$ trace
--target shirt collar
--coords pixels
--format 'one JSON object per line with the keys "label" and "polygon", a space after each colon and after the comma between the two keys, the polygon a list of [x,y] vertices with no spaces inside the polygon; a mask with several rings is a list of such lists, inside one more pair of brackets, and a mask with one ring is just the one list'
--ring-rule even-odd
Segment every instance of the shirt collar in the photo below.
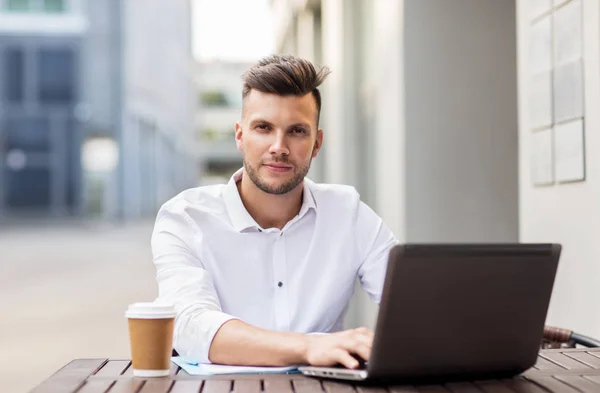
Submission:
{"label": "shirt collar", "polygon": [[[243,172],[243,168],[241,168],[232,175],[223,192],[223,196],[226,208],[234,228],[237,232],[241,232],[249,228],[255,228],[260,229],[260,227],[248,212],[243,204],[236,184],[241,180]],[[314,183],[305,177],[303,184],[303,201],[297,219],[301,218],[311,209],[316,210],[316,205],[313,194],[311,189]]]}

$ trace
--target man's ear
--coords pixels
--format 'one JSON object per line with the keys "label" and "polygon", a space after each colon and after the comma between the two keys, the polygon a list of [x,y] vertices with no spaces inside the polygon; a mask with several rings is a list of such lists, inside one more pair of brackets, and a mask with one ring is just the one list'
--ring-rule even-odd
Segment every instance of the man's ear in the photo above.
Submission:
{"label": "man's ear", "polygon": [[320,128],[317,132],[317,136],[313,150],[312,156],[313,158],[317,157],[317,155],[321,148],[323,143],[323,130],[321,129]]}
{"label": "man's ear", "polygon": [[236,122],[235,127],[235,137],[237,149],[241,152],[243,152],[243,143],[242,145],[243,138],[243,134],[242,127],[240,123],[241,122]]}

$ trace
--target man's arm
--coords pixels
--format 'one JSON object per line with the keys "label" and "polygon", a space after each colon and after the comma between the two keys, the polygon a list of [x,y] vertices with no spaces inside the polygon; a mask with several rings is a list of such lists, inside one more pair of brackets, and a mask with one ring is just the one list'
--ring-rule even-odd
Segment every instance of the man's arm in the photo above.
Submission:
{"label": "man's arm", "polygon": [[373,337],[373,333],[366,328],[354,329],[332,334],[318,335],[269,331],[252,326],[238,320],[233,320],[224,324],[214,338],[210,350],[209,358],[213,363],[262,366],[281,366],[303,364],[309,364],[317,366],[332,366],[338,363],[348,368],[354,368],[358,366],[358,361],[350,354],[355,354],[367,360],[369,359]]}
{"label": "man's arm", "polygon": [[381,298],[388,260],[389,252],[394,245],[398,244],[398,241],[390,230],[383,221],[372,209],[362,202],[360,202],[356,219],[356,238],[361,258],[361,264],[358,274],[360,278],[362,288],[368,293],[370,297],[375,303],[379,304]]}
{"label": "man's arm", "polygon": [[351,369],[359,364],[350,354],[356,354],[368,360],[372,341],[372,332],[366,329],[359,329],[324,335],[307,335],[298,333],[269,331],[252,326],[222,311],[210,272],[205,269],[194,251],[201,248],[202,235],[184,211],[171,211],[163,206],[158,215],[152,237],[152,248],[154,263],[156,267],[160,299],[174,304],[177,312],[174,331],[174,347],[186,360],[202,363],[208,362],[237,365],[274,366],[305,364],[328,366],[340,363]]}

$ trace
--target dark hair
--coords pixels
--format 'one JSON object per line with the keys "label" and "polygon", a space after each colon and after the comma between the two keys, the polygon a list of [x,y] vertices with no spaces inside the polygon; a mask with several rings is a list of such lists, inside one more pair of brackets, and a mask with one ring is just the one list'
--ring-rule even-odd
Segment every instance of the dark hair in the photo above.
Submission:
{"label": "dark hair", "polygon": [[318,125],[321,108],[321,96],[318,88],[322,83],[331,71],[326,67],[320,67],[318,71],[310,61],[290,55],[272,55],[262,59],[255,65],[242,75],[243,83],[242,99],[246,98],[252,89],[260,91],[264,93],[271,93],[283,96],[289,95],[302,96],[312,92],[316,104],[317,112],[317,123]]}

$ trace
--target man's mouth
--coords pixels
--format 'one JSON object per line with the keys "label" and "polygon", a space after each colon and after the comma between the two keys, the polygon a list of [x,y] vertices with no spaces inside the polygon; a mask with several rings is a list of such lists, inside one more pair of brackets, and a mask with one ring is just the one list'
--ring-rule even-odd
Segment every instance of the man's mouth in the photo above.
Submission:
{"label": "man's mouth", "polygon": [[292,166],[287,164],[273,163],[268,163],[263,165],[266,167],[271,171],[279,173],[285,172],[290,170],[293,168]]}

